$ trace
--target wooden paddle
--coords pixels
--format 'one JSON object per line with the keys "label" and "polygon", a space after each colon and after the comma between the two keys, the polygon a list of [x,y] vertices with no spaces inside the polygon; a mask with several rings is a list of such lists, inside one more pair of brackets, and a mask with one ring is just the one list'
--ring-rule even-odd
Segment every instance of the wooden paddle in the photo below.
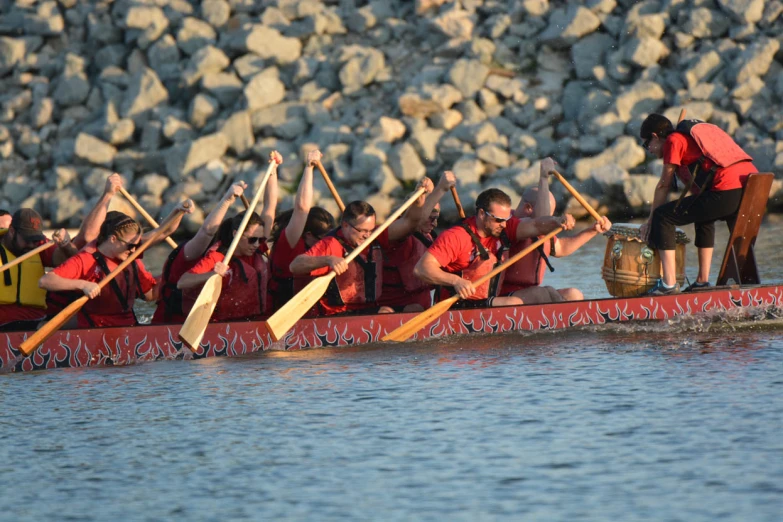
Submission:
{"label": "wooden paddle", "polygon": [[250,202],[249,202],[244,194],[243,194],[239,196],[246,210],[248,210],[250,207]]}
{"label": "wooden paddle", "polygon": [[312,162],[319,170],[326,184],[339,208],[341,212],[344,212],[345,206],[325,169],[320,161]]}
{"label": "wooden paddle", "polygon": [[461,219],[465,219],[466,217],[464,210],[461,204],[459,196],[457,192],[456,187],[452,186],[450,190],[452,194],[457,210]]}
{"label": "wooden paddle", "polygon": [[590,214],[596,221],[601,221],[601,216],[597,212],[578,192],[557,170],[551,170],[548,174],[554,175],[558,180],[567,190]]}
{"label": "wooden paddle", "polygon": [[9,262],[4,265],[0,266],[0,273],[17,265],[21,263],[27,259],[43,251],[52,246],[56,242],[52,241],[48,241],[41,245]]}
{"label": "wooden paddle", "polygon": [[[194,352],[198,352],[201,341],[216,306],[222,290],[223,276],[214,273],[204,284],[197,299],[179,332],[180,339]],[[271,160],[260,186],[249,205],[244,217],[236,231],[233,239],[224,257],[223,263],[228,265],[253,213],[251,209],[256,207],[266,187],[268,181],[276,166],[275,161]]]}
{"label": "wooden paddle", "polygon": [[[461,299],[460,295],[456,295],[439,302],[402,325],[385,336],[380,340],[385,341],[405,341],[417,332],[431,323],[452,307],[454,303]],[[486,274],[473,281],[474,286],[478,287],[515,263],[563,230],[562,226],[558,228],[538,240]]]}
{"label": "wooden paddle", "polygon": [[[119,189],[122,194],[130,203],[147,221],[151,225],[155,228],[160,228],[159,224],[155,221],[152,217],[138,202],[135,198],[124,189],[124,187],[120,187]],[[177,243],[169,237],[165,237],[167,242],[172,248],[177,248]]]}
{"label": "wooden paddle", "polygon": [[[20,344],[19,349],[24,356],[28,356],[72,318],[91,299],[85,294],[67,306],[42,327]],[[159,239],[163,232],[160,226],[154,233],[103,279],[98,284],[99,288],[103,288],[132,263],[150,246]],[[165,226],[185,210],[178,209],[164,222]]]}
{"label": "wooden paddle", "polygon": [[[273,339],[277,341],[300,320],[303,315],[319,301],[326,291],[331,281],[337,275],[333,270],[328,273],[314,279],[284,305],[266,321],[266,325]],[[407,200],[359,246],[357,247],[345,257],[345,262],[349,263],[363,251],[411,205],[422,195],[426,192],[424,188],[420,188]]]}

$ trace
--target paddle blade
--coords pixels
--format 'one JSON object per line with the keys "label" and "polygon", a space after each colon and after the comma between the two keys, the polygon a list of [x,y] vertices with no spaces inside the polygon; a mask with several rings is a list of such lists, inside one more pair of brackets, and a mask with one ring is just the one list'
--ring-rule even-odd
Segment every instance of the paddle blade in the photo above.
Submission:
{"label": "paddle blade", "polygon": [[325,293],[330,283],[336,274],[331,272],[313,280],[284,305],[274,314],[267,319],[266,325],[272,337],[276,341],[282,339],[286,332],[292,328],[322,297]]}
{"label": "paddle blade", "polygon": [[24,356],[28,356],[36,350],[50,337],[71,319],[75,315],[79,312],[79,311],[89,299],[87,296],[83,296],[70,304],[19,345],[19,349]]}
{"label": "paddle blade", "polygon": [[450,309],[460,296],[456,295],[438,303],[413,318],[388,334],[381,339],[383,341],[395,341],[399,342],[404,341],[426,326],[434,321],[441,315]]}
{"label": "paddle blade", "polygon": [[179,336],[183,343],[187,345],[194,353],[198,352],[201,340],[209,323],[221,293],[222,287],[222,276],[215,274],[208,279],[204,285],[197,299],[179,332]]}

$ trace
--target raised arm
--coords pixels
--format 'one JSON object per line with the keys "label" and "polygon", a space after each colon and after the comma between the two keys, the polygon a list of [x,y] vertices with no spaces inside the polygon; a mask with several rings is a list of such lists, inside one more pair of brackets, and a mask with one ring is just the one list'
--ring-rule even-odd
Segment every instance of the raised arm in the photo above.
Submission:
{"label": "raised arm", "polygon": [[555,164],[552,158],[548,157],[542,160],[540,166],[540,176],[537,195],[533,217],[548,217],[552,215],[554,211],[550,204],[549,177],[549,172],[555,169]]}
{"label": "raised arm", "polygon": [[426,199],[426,194],[432,193],[434,187],[432,182],[429,178],[425,177],[417,185],[416,189],[425,188],[426,193],[419,197],[408,209],[404,214],[388,227],[389,240],[392,242],[401,240],[414,233],[420,225],[422,220],[425,216],[423,210]]}
{"label": "raised arm", "polygon": [[427,220],[437,204],[438,204],[444,195],[450,192],[451,188],[456,186],[456,177],[452,171],[444,171],[434,189],[431,193],[427,195],[421,210],[421,215],[420,224]]}
{"label": "raised arm", "polygon": [[306,165],[302,175],[294,201],[293,213],[289,222],[285,229],[285,236],[291,248],[295,246],[303,234],[309,212],[312,206],[313,196],[313,186],[314,164],[322,158],[321,152],[316,149],[308,153]]}
{"label": "raised arm", "polygon": [[278,200],[278,185],[277,168],[283,161],[282,155],[277,151],[273,151],[270,155],[270,159],[275,160],[275,168],[268,181],[265,189],[263,209],[260,214],[261,219],[264,227],[264,237],[269,238],[271,237],[272,230],[274,223],[276,208]]}
{"label": "raised arm", "polygon": [[575,226],[575,221],[572,215],[565,213],[562,217],[550,216],[521,219],[517,227],[515,240],[520,241],[529,238],[545,235],[561,227],[565,230],[570,230]]}
{"label": "raised arm", "polygon": [[222,198],[205,219],[199,230],[193,238],[186,242],[184,246],[184,255],[186,260],[191,261],[199,258],[204,255],[226,214],[228,210],[238,197],[242,195],[247,187],[247,184],[243,181],[238,181],[230,186]]}
{"label": "raised arm", "polygon": [[92,241],[96,240],[99,234],[100,228],[104,221],[111,201],[113,197],[119,190],[122,186],[122,179],[119,174],[115,173],[107,178],[103,193],[89,213],[85,217],[79,231],[72,241],[73,245],[79,250]]}

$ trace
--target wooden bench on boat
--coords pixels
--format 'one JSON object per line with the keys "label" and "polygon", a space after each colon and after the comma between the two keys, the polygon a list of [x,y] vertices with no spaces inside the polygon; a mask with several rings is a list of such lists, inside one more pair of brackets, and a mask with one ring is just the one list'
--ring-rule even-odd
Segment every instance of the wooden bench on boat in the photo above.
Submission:
{"label": "wooden bench on boat", "polygon": [[757,173],[749,176],[738,211],[732,222],[728,222],[730,234],[716,285],[725,286],[731,278],[737,284],[761,284],[756,261],[754,247],[765,211],[774,175],[770,173]]}

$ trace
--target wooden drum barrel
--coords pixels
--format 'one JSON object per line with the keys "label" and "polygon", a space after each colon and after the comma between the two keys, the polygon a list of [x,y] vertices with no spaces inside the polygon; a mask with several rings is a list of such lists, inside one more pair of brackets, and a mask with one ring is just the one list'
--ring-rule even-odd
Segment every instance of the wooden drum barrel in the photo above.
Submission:
{"label": "wooden drum barrel", "polygon": [[[638,296],[652,288],[662,274],[661,263],[657,250],[651,248],[640,240],[640,225],[615,223],[610,230],[603,234],[608,237],[602,273],[608,292],[615,297],[631,297]],[[685,244],[690,241],[679,227],[676,231],[676,247],[675,251],[676,265],[676,276],[678,283],[682,285],[685,279]]]}

